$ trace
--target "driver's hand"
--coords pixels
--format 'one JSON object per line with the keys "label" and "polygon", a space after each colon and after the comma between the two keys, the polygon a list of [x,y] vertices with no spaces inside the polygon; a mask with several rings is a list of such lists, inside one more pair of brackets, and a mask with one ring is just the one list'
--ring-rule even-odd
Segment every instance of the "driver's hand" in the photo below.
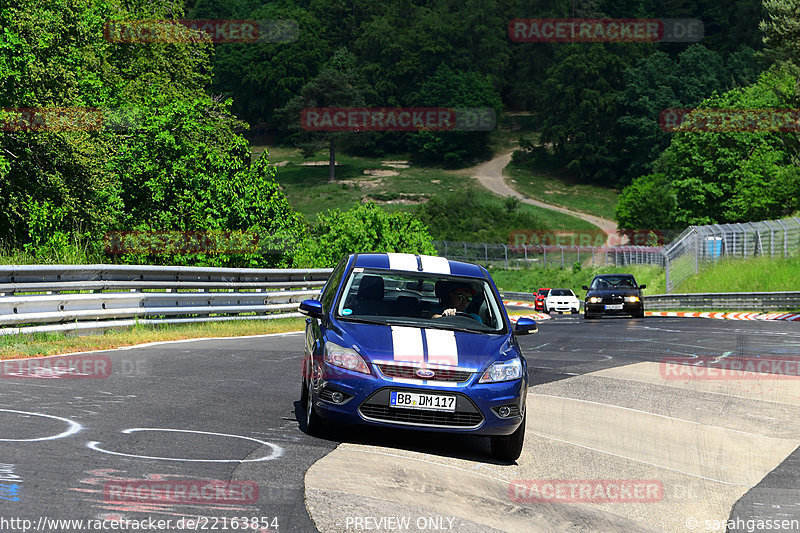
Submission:
{"label": "driver's hand", "polygon": [[455,316],[456,314],[456,309],[454,308],[447,308],[449,309],[445,309],[442,314],[444,316]]}

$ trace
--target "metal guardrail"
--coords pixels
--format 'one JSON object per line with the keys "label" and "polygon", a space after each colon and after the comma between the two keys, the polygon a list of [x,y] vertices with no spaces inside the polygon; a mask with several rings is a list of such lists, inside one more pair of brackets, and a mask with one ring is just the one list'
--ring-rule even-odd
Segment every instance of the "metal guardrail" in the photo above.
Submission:
{"label": "metal guardrail", "polygon": [[[760,293],[708,293],[643,295],[645,310],[672,310],[676,309],[709,310],[753,311],[768,310],[800,310],[800,292],[762,292]],[[535,297],[534,293],[502,292],[504,299],[528,301],[532,302]]]}
{"label": "metal guardrail", "polygon": [[646,310],[688,309],[695,310],[732,310],[737,311],[800,310],[800,292],[762,292],[760,293],[708,293],[686,294],[670,294],[643,296]]}
{"label": "metal guardrail", "polygon": [[123,265],[26,265],[22,266],[0,266],[0,334],[47,331],[98,330],[141,323],[171,323],[244,319],[266,319],[301,316],[297,311],[300,300],[318,295],[332,269],[245,269],[198,267],[174,267]]}
{"label": "metal guardrail", "polygon": [[[333,269],[253,269],[173,267],[122,265],[36,265],[32,266],[0,266],[0,334],[57,331],[99,330],[136,324],[175,323],[265,319],[300,316],[296,309],[300,301],[318,294]],[[800,310],[800,292],[669,294],[644,296],[645,308],[651,310],[679,309],[714,310]],[[504,299],[534,301],[534,293],[503,292]]]}

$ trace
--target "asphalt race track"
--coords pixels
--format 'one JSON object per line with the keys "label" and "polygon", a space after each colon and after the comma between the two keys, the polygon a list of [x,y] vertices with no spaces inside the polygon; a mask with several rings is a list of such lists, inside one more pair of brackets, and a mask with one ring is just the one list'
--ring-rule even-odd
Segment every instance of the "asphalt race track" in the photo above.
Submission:
{"label": "asphalt race track", "polygon": [[[746,531],[758,521],[800,519],[800,380],[782,374],[797,374],[796,363],[774,366],[775,359],[800,357],[798,324],[671,318],[609,318],[586,323],[575,314],[540,322],[539,334],[519,338],[528,360],[531,381],[525,449],[517,464],[501,464],[490,458],[488,439],[345,427],[331,429],[324,439],[305,435],[299,405],[302,336],[298,334],[176,342],[72,356],[84,366],[65,372],[55,364],[4,363],[0,380],[0,531],[86,531],[107,519],[105,531],[134,531],[110,520],[171,521],[169,530],[266,531],[589,531]],[[772,360],[772,370],[722,375],[709,372],[689,378],[663,361],[692,363],[704,358],[721,367],[731,360]],[[161,486],[182,491],[175,498],[153,498]],[[610,487],[627,495],[610,501]],[[197,492],[210,484],[228,490]],[[83,524],[52,523],[52,520],[84,520]]]}

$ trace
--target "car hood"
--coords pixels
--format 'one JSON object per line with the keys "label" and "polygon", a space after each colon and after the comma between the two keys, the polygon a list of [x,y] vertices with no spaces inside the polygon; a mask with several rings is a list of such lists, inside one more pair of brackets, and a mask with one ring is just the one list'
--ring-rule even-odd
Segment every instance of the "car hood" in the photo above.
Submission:
{"label": "car hood", "polygon": [[507,351],[513,349],[510,334],[495,334],[473,333],[441,329],[404,326],[393,326],[339,321],[339,326],[343,345],[349,347],[357,347],[357,351],[370,362],[408,362],[420,364],[443,365],[457,367],[474,371],[481,371],[496,360],[509,358]]}
{"label": "car hood", "polygon": [[607,289],[591,290],[587,292],[586,298],[593,297],[591,296],[598,297],[625,296],[640,296],[640,289],[636,288],[616,288],[614,289]]}

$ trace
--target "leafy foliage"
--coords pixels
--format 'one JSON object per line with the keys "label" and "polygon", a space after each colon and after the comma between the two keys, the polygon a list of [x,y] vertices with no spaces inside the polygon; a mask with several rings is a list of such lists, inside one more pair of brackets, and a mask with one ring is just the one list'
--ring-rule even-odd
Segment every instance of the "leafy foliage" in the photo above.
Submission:
{"label": "leafy foliage", "polygon": [[502,243],[508,243],[511,231],[545,229],[546,225],[544,221],[521,209],[520,204],[512,199],[504,202],[481,199],[471,190],[463,194],[456,194],[446,197],[434,197],[417,208],[417,215],[423,223],[429,227],[433,238],[439,240]]}
{"label": "leafy foliage", "polygon": [[319,215],[318,220],[311,230],[309,237],[300,244],[295,255],[295,264],[299,267],[334,267],[343,256],[350,253],[391,252],[400,252],[436,255],[427,228],[415,217],[408,213],[387,213],[372,202],[364,204],[358,205],[347,211],[335,209]]}
{"label": "leafy foliage", "polygon": [[[692,131],[677,133],[669,146],[654,165],[656,173],[636,180],[622,192],[617,213],[619,223],[625,227],[649,227],[656,209],[660,211],[655,221],[670,227],[694,224],[727,223],[776,218],[791,214],[800,207],[800,189],[797,134],[766,130],[730,132]],[[795,86],[796,70],[785,64],[772,69],[761,76],[754,86],[732,90],[704,101],[699,108],[722,109],[786,109],[797,97]]]}

